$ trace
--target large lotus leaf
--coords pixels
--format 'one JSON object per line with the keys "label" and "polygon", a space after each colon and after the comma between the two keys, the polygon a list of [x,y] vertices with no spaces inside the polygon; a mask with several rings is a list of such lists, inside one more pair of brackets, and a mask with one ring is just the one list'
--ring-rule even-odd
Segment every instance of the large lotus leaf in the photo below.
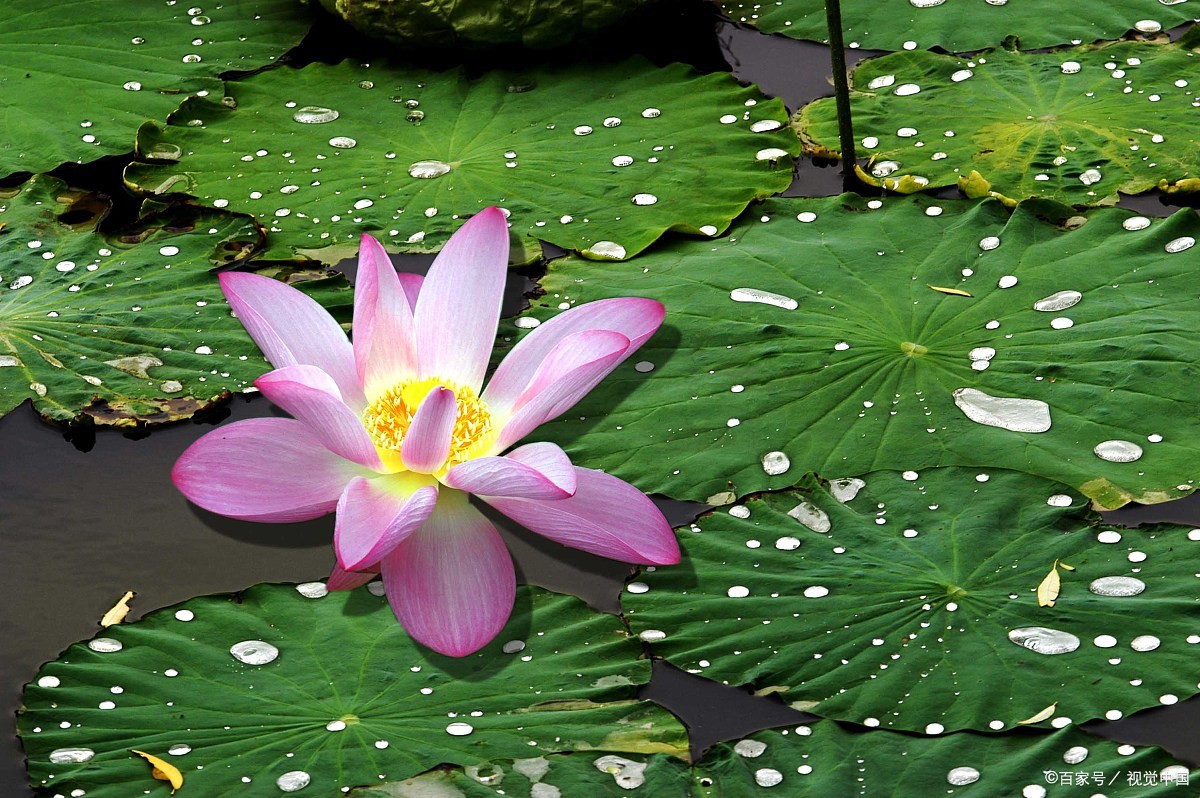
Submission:
{"label": "large lotus leaf", "polygon": [[1192,301],[1197,250],[1184,248],[1200,235],[1200,220],[1189,210],[1158,222],[1112,208],[1072,218],[1069,231],[1040,217],[1070,212],[1046,202],[1024,203],[1011,217],[999,202],[934,201],[918,197],[866,201],[848,194],[840,198],[770,201],[736,225],[726,239],[702,243],[680,242],[657,248],[617,274],[576,258],[556,262],[542,282],[548,293],[517,326],[503,327],[508,336],[566,306],[618,295],[654,296],[668,308],[663,330],[569,413],[536,433],[564,444],[579,464],[608,470],[648,491],[717,504],[763,489],[785,487],[807,470],[830,476],[951,464],[1011,468],[1074,485],[1103,506],[1164,501],[1190,491],[1200,471],[1195,452],[1200,430],[1195,404],[1200,378],[1200,304]]}
{"label": "large lotus leaf", "polygon": [[664,754],[642,755],[590,750],[582,753],[561,754],[511,760],[499,759],[464,768],[440,769],[409,779],[350,791],[349,798],[498,798],[504,796],[529,796],[533,798],[627,798],[642,794],[664,798],[683,798],[689,794],[692,780],[691,769],[679,759]]}
{"label": "large lotus leaf", "polygon": [[[119,427],[184,419],[230,392],[241,391],[270,367],[229,310],[211,268],[243,259],[261,239],[261,232],[249,217],[205,209],[172,208],[144,220],[137,232],[122,236],[96,232],[93,219],[75,227],[70,202],[86,202],[59,181],[42,175],[0,202],[0,414],[30,398],[39,414],[54,421],[86,419]],[[345,303],[349,289],[341,277],[310,282],[302,287],[328,307]]]}
{"label": "large lotus leaf", "polygon": [[[1187,0],[1092,0],[1086,4],[1065,0],[1040,0],[1036,3],[1002,0],[845,0],[841,4],[845,39],[853,47],[883,50],[939,47],[950,52],[968,52],[998,45],[1008,36],[1017,36],[1021,47],[1038,48],[1117,38],[1134,29],[1149,33],[1191,21],[1196,14],[1195,3]],[[767,33],[780,33],[793,38],[826,41],[828,37],[823,0],[776,0],[768,3],[720,1],[724,12],[735,21],[750,24]]]}
{"label": "large lotus leaf", "polygon": [[[1012,728],[1054,704],[1055,725],[1107,716],[1111,719],[1148,707],[1172,703],[1197,691],[1194,671],[1184,665],[1200,651],[1194,612],[1200,592],[1194,565],[1200,552],[1200,534],[1177,526],[1120,532],[1094,528],[1080,501],[1052,482],[1011,471],[945,468],[916,472],[881,472],[822,485],[809,476],[795,490],[769,494],[703,517],[681,533],[685,567],[645,572],[622,600],[634,630],[653,643],[654,654],[706,677],[778,693],[795,707],[844,720],[908,730]],[[1061,595],[1052,606],[1040,606],[1037,588],[1058,561]]]}
{"label": "large lotus leaf", "polygon": [[525,46],[542,48],[560,46],[577,36],[598,30],[615,22],[648,0],[584,0],[565,4],[558,0],[452,0],[357,0],[320,0],[326,9],[341,16],[357,28],[367,33],[407,45],[427,48],[460,45],[477,47],[519,42]]}
{"label": "large lotus leaf", "polygon": [[[1195,122],[1199,100],[1194,87],[1200,68],[1193,45],[1122,42],[1102,47],[1029,54],[997,49],[968,59],[922,51],[896,53],[864,62],[853,72],[852,113],[861,157],[870,157],[869,178],[883,186],[904,192],[958,184],[971,197],[991,191],[1009,198],[1048,197],[1082,205],[1112,204],[1119,192],[1138,193],[1156,187],[1194,191],[1200,184],[1200,139]],[[808,151],[824,155],[839,149],[835,104],[832,98],[814,101],[796,117]]]}
{"label": "large lotus leaf", "polygon": [[669,229],[716,235],[752,200],[784,189],[791,182],[790,155],[800,149],[780,100],[764,100],[755,89],[741,87],[727,74],[698,75],[678,63],[658,70],[640,59],[616,65],[554,68],[519,77],[492,72],[472,81],[461,71],[438,73],[377,63],[326,65],[268,71],[228,86],[237,108],[194,105],[177,115],[179,124],[142,129],[138,152],[166,163],[131,165],[125,176],[134,187],[152,193],[186,192],[209,204],[253,213],[270,229],[271,253],[285,258],[298,250],[330,261],[356,249],[360,232],[377,234],[390,250],[433,251],[467,216],[491,204],[506,208],[514,234],[538,238],[600,258],[619,259],[636,254]]}
{"label": "large lotus leaf", "polygon": [[760,732],[734,744],[714,747],[698,767],[696,798],[753,798],[774,794],[800,798],[812,796],[963,796],[967,798],[1057,798],[1064,796],[1123,798],[1180,798],[1188,792],[1187,785],[1198,775],[1157,748],[1123,745],[1067,728],[1052,734],[985,735],[965,732],[927,739],[894,732],[860,732],[829,722],[788,730]]}
{"label": "large lotus leaf", "polygon": [[129,751],[133,748],[167,760],[182,771],[185,795],[272,796],[307,781],[305,794],[336,795],[339,789],[404,779],[442,763],[474,765],[496,758],[529,758],[564,751],[598,748],[615,752],[684,754],[683,729],[672,716],[651,704],[633,700],[635,686],[649,679],[649,665],[616,617],[590,612],[580,600],[523,587],[504,635],[467,659],[453,659],[432,653],[411,641],[378,591],[363,588],[350,592],[325,594],[323,583],[256,586],[239,595],[201,597],[151,614],[135,624],[112,627],[93,640],[72,646],[27,686],[19,724],[33,785],[58,794],[81,788],[94,798],[125,798],[132,793],[165,796],[170,788],[151,779],[151,767]]}
{"label": "large lotus leaf", "polygon": [[90,0],[6,0],[0,27],[0,113],[4,120],[4,135],[0,139],[0,176],[16,172],[42,172],[68,161],[81,162],[132,151],[136,129],[148,119],[166,119],[186,95],[205,91],[218,98],[222,93],[221,73],[230,70],[254,70],[270,63],[301,40],[311,23],[311,14],[302,0],[223,0],[199,4],[153,0],[113,3]]}

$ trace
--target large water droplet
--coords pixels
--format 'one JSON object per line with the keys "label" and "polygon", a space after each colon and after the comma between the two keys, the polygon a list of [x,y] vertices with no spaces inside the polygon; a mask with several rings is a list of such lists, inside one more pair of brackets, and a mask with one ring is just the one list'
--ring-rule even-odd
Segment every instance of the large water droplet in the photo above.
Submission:
{"label": "large water droplet", "polygon": [[276,781],[277,788],[283,792],[295,792],[304,788],[310,784],[311,780],[311,776],[305,771],[297,770],[287,772],[279,776]]}
{"label": "large water droplet", "polygon": [[453,736],[465,736],[473,733],[474,727],[470,724],[463,722],[452,722],[446,728],[446,732]]}
{"label": "large water droplet", "polygon": [[787,514],[812,531],[820,533],[828,533],[831,528],[831,522],[827,514],[818,507],[810,502],[805,501],[800,503],[791,509]]}
{"label": "large water droplet", "polygon": [[646,763],[638,762],[614,755],[607,755],[596,759],[593,763],[597,770],[612,775],[618,786],[628,790],[641,786],[645,780],[644,772],[646,768]]}
{"label": "large water droplet", "polygon": [[772,768],[762,768],[755,771],[754,776],[756,784],[762,787],[772,787],[780,784],[783,780],[783,776],[781,772]]}
{"label": "large water droplet", "polygon": [[230,654],[236,659],[246,664],[255,665],[265,665],[275,660],[279,655],[279,650],[274,646],[263,641],[255,640],[246,640],[235,644],[230,649]]}
{"label": "large water droplet", "polygon": [[784,124],[777,120],[766,119],[753,122],[750,126],[750,130],[757,133],[762,132],[768,132],[780,129]]}
{"label": "large water droplet", "polygon": [[49,754],[49,761],[54,764],[79,764],[87,762],[93,758],[95,753],[92,749],[81,747],[73,747],[56,749]]}
{"label": "large water droplet", "polygon": [[1063,753],[1063,761],[1068,764],[1077,764],[1084,761],[1089,756],[1089,750],[1083,746],[1073,746]]}
{"label": "large water droplet", "polygon": [[304,106],[297,109],[293,114],[293,119],[297,122],[305,124],[321,124],[330,122],[339,118],[340,114],[337,110],[319,106]]}
{"label": "large water droplet", "polygon": [[1141,458],[1144,450],[1138,445],[1132,442],[1121,440],[1107,440],[1096,445],[1093,450],[1098,458],[1111,462],[1125,463],[1135,461]]}
{"label": "large water droplet", "polygon": [[584,254],[605,259],[619,260],[626,258],[626,251],[624,247],[612,241],[597,241],[583,251]]}
{"label": "large water droplet", "polygon": [[1189,249],[1195,245],[1195,238],[1188,236],[1182,236],[1167,243],[1164,247],[1165,251],[1173,254],[1181,252]]}
{"label": "large water droplet", "polygon": [[977,423],[1018,432],[1040,433],[1048,431],[1051,426],[1049,406],[1044,401],[1009,397],[995,397],[973,388],[961,388],[954,391],[953,396],[955,403],[969,419]]}
{"label": "large water droplet", "polygon": [[1097,595],[1125,597],[1138,595],[1146,589],[1145,583],[1138,578],[1123,576],[1111,576],[1095,579],[1090,583],[1089,590]]}
{"label": "large water droplet", "polygon": [[347,149],[354,148],[357,144],[356,140],[350,137],[344,136],[338,136],[331,138],[328,142],[330,146],[341,149]]}
{"label": "large water droplet", "polygon": [[1158,637],[1151,635],[1141,635],[1133,639],[1130,644],[1131,648],[1136,651],[1143,652],[1151,651],[1156,649],[1162,644]]}
{"label": "large water droplet", "polygon": [[100,637],[88,641],[87,646],[93,651],[100,653],[112,653],[122,650],[123,645],[120,641],[110,638],[104,637]]}
{"label": "large water droplet", "polygon": [[867,87],[873,90],[887,87],[893,85],[896,79],[895,75],[883,75],[872,79],[868,82]]}
{"label": "large water droplet", "polygon": [[946,779],[949,784],[956,786],[962,786],[973,783],[979,780],[981,775],[979,771],[972,767],[963,766],[951,769],[948,773]]}
{"label": "large water droplet", "polygon": [[1040,311],[1049,312],[1060,311],[1072,307],[1080,302],[1082,298],[1082,293],[1072,290],[1066,290],[1057,292],[1035,302],[1033,306],[1035,310]]}
{"label": "large water droplet", "polygon": [[759,741],[748,739],[742,739],[734,745],[734,751],[739,755],[746,758],[756,758],[764,753],[767,748],[767,744]]}
{"label": "large water droplet", "polygon": [[168,748],[168,754],[175,756],[183,756],[189,754],[192,750],[191,746],[184,744],[176,744]]}
{"label": "large water droplet", "polygon": [[307,582],[298,584],[295,588],[300,595],[310,599],[317,599],[325,597],[328,593],[327,585],[322,582]]}
{"label": "large water droplet", "polygon": [[780,294],[752,288],[737,288],[730,292],[730,299],[736,302],[746,302],[766,304],[788,310],[795,310],[798,306],[798,302],[794,299]]}
{"label": "large water droplet", "polygon": [[451,166],[443,162],[435,160],[417,161],[410,165],[408,172],[412,178],[427,179],[435,178],[446,174],[451,171]]}
{"label": "large water droplet", "polygon": [[637,193],[632,198],[633,205],[646,206],[656,204],[658,200],[657,196],[649,193]]}
{"label": "large water droplet", "polygon": [[786,150],[778,148],[766,148],[756,152],[756,161],[775,161],[787,157],[788,153]]}
{"label": "large water droplet", "polygon": [[831,480],[829,484],[830,493],[834,499],[842,503],[846,503],[856,498],[858,494],[867,484],[864,480],[857,478],[843,478]]}
{"label": "large water droplet", "polygon": [[774,476],[786,473],[790,468],[790,460],[784,452],[780,451],[773,451],[765,454],[761,457],[761,464],[764,471],[767,475]]}
{"label": "large water droplet", "polygon": [[1035,652],[1046,655],[1054,655],[1072,652],[1079,648],[1080,642],[1079,638],[1067,632],[1038,626],[1039,627],[1024,627],[1011,630],[1008,634],[1010,641]]}

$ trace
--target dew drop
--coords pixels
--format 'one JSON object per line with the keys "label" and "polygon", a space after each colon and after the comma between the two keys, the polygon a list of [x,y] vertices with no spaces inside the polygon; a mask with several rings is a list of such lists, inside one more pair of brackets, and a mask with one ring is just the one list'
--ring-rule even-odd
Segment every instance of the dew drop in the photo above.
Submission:
{"label": "dew drop", "polygon": [[1134,216],[1123,220],[1122,227],[1128,231],[1136,231],[1144,229],[1150,226],[1151,220],[1144,216]]}
{"label": "dew drop", "polygon": [[960,69],[951,74],[951,80],[954,82],[961,82],[966,80],[973,76],[973,71],[968,69]]}
{"label": "dew drop", "polygon": [[1048,497],[1046,502],[1048,506],[1057,507],[1069,507],[1073,502],[1072,497],[1065,494],[1055,494]]}
{"label": "dew drop", "polygon": [[625,167],[634,164],[634,158],[627,155],[618,155],[612,159],[612,165],[616,167]]}
{"label": "dew drop", "polygon": [[641,112],[642,117],[647,119],[654,118],[658,118],[661,114],[661,110],[657,108],[652,107],[648,107]]}
{"label": "dew drop", "polygon": [[578,136],[585,136],[590,134],[593,132],[593,128],[589,126],[585,125],[581,125],[574,128],[574,134]]}
{"label": "dew drop", "polygon": [[788,151],[778,148],[765,148],[758,151],[755,156],[757,161],[776,161],[783,158],[788,157]]}
{"label": "dew drop", "polygon": [[1093,639],[1093,645],[1099,648],[1113,648],[1117,643],[1116,638],[1110,635],[1099,635]]}
{"label": "dew drop", "polygon": [[823,586],[809,586],[802,591],[805,598],[820,598],[828,596],[829,592],[830,592],[828,588]]}
{"label": "dew drop", "polygon": [[649,206],[657,203],[658,199],[656,195],[648,193],[638,193],[633,196],[631,201],[636,205],[643,206]]}
{"label": "dew drop", "polygon": [[755,122],[750,125],[750,130],[755,133],[768,132],[780,129],[783,125],[781,121],[768,119],[766,120],[760,120]]}
{"label": "dew drop", "polygon": [[91,749],[82,747],[73,747],[69,748],[62,748],[54,750],[48,756],[49,761],[54,764],[81,764],[89,761],[95,756],[95,752]]}
{"label": "dew drop", "polygon": [[756,784],[762,787],[772,787],[780,784],[783,780],[783,776],[780,771],[770,768],[762,768],[755,771],[754,776]]}
{"label": "dew drop", "polygon": [[993,236],[989,236],[981,239],[978,245],[981,250],[986,251],[990,251],[999,247],[1001,242],[999,237]]}
{"label": "dew drop", "polygon": [[851,478],[832,479],[829,484],[830,493],[833,498],[839,502],[845,503],[853,500],[866,485],[865,481],[859,478]]}
{"label": "dew drop", "polygon": [[896,79],[895,75],[883,75],[870,80],[868,84],[868,88],[873,90],[887,87],[893,85]]}
{"label": "dew drop", "polygon": [[650,643],[659,642],[667,638],[666,633],[660,630],[652,629],[648,629],[639,633],[639,637],[642,641]]}
{"label": "dew drop", "polygon": [[898,86],[893,92],[894,95],[899,96],[909,96],[917,94],[921,91],[921,87],[917,84],[908,83]]}
{"label": "dew drop", "polygon": [[511,640],[502,645],[502,650],[504,653],[513,654],[522,651],[526,648],[526,643],[522,640]]}
{"label": "dew drop", "polygon": [[175,756],[183,756],[189,754],[192,750],[191,746],[184,744],[177,744],[168,748],[168,754]]}
{"label": "dew drop", "polygon": [[620,260],[625,258],[627,253],[624,247],[612,241],[603,240],[595,242],[582,253],[603,259]]}
{"label": "dew drop", "polygon": [[474,727],[468,723],[462,722],[452,722],[446,728],[446,732],[453,736],[465,736],[473,733]]}
{"label": "dew drop", "polygon": [[357,144],[356,140],[350,137],[344,136],[338,136],[331,138],[328,142],[330,146],[341,149],[347,149],[354,148]]}
{"label": "dew drop", "polygon": [[727,596],[731,598],[744,598],[750,596],[750,591],[748,587],[740,585],[734,585],[727,589]]}
{"label": "dew drop", "polygon": [[59,678],[55,676],[48,675],[40,677],[37,681],[37,686],[45,688],[55,688],[60,686],[61,682]]}
{"label": "dew drop", "polygon": [[1063,74],[1074,74],[1081,71],[1081,64],[1076,61],[1066,61],[1061,64],[1060,69]]}
{"label": "dew drop", "polygon": [[614,755],[607,755],[597,758],[593,763],[595,768],[601,772],[612,775],[617,785],[625,789],[632,789],[641,786],[645,780],[644,772],[646,767],[645,763],[637,762]]}
{"label": "dew drop", "polygon": [[747,758],[756,758],[766,751],[767,746],[764,742],[748,739],[742,739],[734,745],[734,751],[740,756]]}

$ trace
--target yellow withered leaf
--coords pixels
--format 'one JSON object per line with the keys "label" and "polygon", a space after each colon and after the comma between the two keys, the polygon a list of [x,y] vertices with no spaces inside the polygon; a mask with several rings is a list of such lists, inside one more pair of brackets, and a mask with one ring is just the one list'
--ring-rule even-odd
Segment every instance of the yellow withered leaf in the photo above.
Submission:
{"label": "yellow withered leaf", "polygon": [[105,613],[99,624],[104,628],[121,623],[130,611],[129,602],[134,598],[135,594],[133,591],[127,591],[119,601],[109,610]]}
{"label": "yellow withered leaf", "polygon": [[1038,723],[1049,718],[1055,713],[1057,705],[1057,701],[1025,720],[1018,721],[1018,725],[1026,725]]}
{"label": "yellow withered leaf", "polygon": [[954,288],[938,286],[927,284],[927,286],[933,290],[944,294],[968,297],[972,297],[974,295],[964,290]]}
{"label": "yellow withered leaf", "polygon": [[153,768],[152,775],[155,779],[169,782],[172,787],[171,795],[183,786],[184,780],[180,771],[173,765],[158,757],[132,748],[132,752],[144,758]]}
{"label": "yellow withered leaf", "polygon": [[1074,567],[1064,564],[1056,559],[1050,571],[1038,586],[1037,593],[1039,607],[1053,607],[1060,594],[1061,588],[1061,580],[1058,570],[1060,566],[1069,571],[1073,571]]}

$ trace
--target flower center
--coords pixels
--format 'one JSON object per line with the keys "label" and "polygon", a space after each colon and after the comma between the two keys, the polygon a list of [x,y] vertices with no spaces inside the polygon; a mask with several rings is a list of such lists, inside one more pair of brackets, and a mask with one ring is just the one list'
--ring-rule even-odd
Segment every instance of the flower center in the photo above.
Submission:
{"label": "flower center", "polygon": [[489,409],[472,388],[439,378],[405,380],[396,384],[373,401],[363,412],[361,420],[386,465],[394,470],[403,470],[400,452],[402,442],[422,401],[435,387],[446,387],[453,391],[456,398],[457,415],[452,432],[450,452],[440,473],[481,453],[493,443],[496,436]]}

